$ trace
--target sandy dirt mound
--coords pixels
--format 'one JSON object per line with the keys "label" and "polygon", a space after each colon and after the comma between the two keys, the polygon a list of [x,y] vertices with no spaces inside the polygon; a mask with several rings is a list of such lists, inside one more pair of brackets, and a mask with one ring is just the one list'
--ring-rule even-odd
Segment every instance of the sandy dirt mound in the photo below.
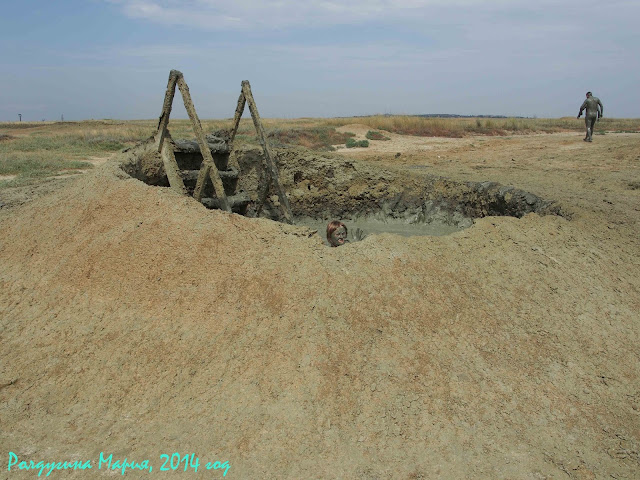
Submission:
{"label": "sandy dirt mound", "polygon": [[[17,208],[0,210],[0,421],[0,449],[4,465],[9,450],[25,460],[97,460],[101,450],[119,458],[150,459],[156,472],[161,466],[160,453],[195,453],[204,461],[227,460],[231,466],[226,478],[635,478],[640,468],[640,393],[638,235],[637,191],[626,186],[639,167],[628,138],[616,153],[626,152],[613,173],[597,168],[594,158],[563,179],[549,179],[548,162],[521,161],[536,171],[519,184],[543,195],[554,194],[574,211],[572,221],[558,216],[485,217],[468,229],[446,237],[401,237],[379,234],[337,249],[326,248],[305,229],[208,210],[193,200],[127,177],[113,161],[71,182],[67,187]],[[496,180],[508,182],[521,178],[498,151],[491,162]],[[454,176],[475,175],[480,156],[439,171]],[[404,155],[396,166],[407,171],[433,161]],[[95,469],[75,474],[83,479],[107,473]]]}

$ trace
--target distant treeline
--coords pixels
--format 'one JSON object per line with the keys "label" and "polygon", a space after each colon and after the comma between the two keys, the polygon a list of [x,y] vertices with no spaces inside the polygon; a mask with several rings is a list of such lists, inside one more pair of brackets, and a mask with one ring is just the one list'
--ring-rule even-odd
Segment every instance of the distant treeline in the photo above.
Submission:
{"label": "distant treeline", "polygon": [[515,116],[509,117],[502,115],[470,115],[448,114],[420,114],[414,116],[429,118],[437,117],[440,118],[528,118],[530,117]]}
{"label": "distant treeline", "polygon": [[[536,118],[534,117],[513,116],[497,115],[471,115],[449,114],[416,114],[412,115],[396,114],[381,114],[379,115],[375,115],[373,116],[390,117],[411,117],[434,118],[492,118],[499,119],[514,118],[519,119]],[[334,117],[337,118],[364,118],[371,117],[371,115],[357,115],[359,116],[345,117]]]}

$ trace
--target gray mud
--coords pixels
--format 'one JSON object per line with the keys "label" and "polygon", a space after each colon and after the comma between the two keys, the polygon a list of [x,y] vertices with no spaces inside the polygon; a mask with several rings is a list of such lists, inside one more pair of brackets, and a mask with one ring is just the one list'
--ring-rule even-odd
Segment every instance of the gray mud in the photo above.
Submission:
{"label": "gray mud", "polygon": [[[467,227],[456,225],[452,225],[436,219],[430,222],[416,223],[411,223],[393,218],[386,220],[373,217],[366,218],[346,218],[336,219],[343,222],[347,226],[348,232],[348,237],[350,242],[356,241],[354,237],[355,230],[360,228],[366,236],[384,233],[389,233],[405,237],[416,236],[442,236],[457,232]],[[326,237],[326,229],[327,225],[333,218],[320,219],[307,217],[301,217],[294,219],[297,226],[305,226],[317,231],[325,244],[328,245]]]}

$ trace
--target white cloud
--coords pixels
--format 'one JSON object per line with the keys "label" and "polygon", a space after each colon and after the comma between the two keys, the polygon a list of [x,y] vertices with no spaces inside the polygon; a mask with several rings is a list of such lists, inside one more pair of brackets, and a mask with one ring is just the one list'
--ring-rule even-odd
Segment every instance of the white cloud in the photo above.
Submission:
{"label": "white cloud", "polygon": [[[201,116],[228,116],[234,111],[240,79],[251,79],[263,116],[344,115],[384,112],[478,113],[564,115],[573,108],[573,95],[591,89],[603,99],[614,116],[637,116],[638,95],[633,80],[638,78],[637,52],[640,36],[636,23],[640,15],[640,1],[552,0],[322,0],[98,0],[109,3],[113,32],[125,32],[95,43],[89,35],[69,49],[69,41],[59,46],[53,37],[50,43],[10,51],[0,69],[7,84],[13,86],[0,99],[16,104],[16,90],[22,90],[25,104],[55,98],[59,105],[47,109],[71,119],[70,98],[75,100],[79,118],[110,116],[122,118],[157,116],[170,68],[183,70]],[[0,116],[7,110],[0,100]]]}
{"label": "white cloud", "polygon": [[522,0],[493,0],[489,3],[485,0],[368,0],[332,1],[312,0],[308,1],[292,0],[106,0],[112,3],[120,5],[124,14],[130,17],[168,25],[188,25],[213,30],[258,28],[271,29],[298,26],[317,26],[355,24],[378,20],[403,19],[410,20],[417,15],[425,15],[430,9],[446,7],[453,9],[475,7],[489,8],[527,6],[530,2]]}

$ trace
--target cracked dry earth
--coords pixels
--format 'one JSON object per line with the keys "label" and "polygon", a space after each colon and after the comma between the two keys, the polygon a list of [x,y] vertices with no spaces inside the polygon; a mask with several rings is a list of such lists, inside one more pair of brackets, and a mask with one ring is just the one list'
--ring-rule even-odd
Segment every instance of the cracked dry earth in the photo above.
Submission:
{"label": "cracked dry earth", "polygon": [[[392,137],[387,143],[372,141],[370,148],[337,151],[364,164],[407,172],[425,172],[462,181],[498,181],[558,202],[569,216],[484,217],[468,229],[443,237],[401,237],[383,233],[333,250],[297,227],[205,209],[195,201],[127,177],[113,161],[23,205],[0,210],[0,457],[5,467],[9,450],[26,461],[96,459],[101,451],[136,460],[150,459],[157,472],[161,453],[194,453],[204,460],[228,460],[227,478],[387,478],[632,479],[640,477],[640,237],[640,134],[597,134],[589,145],[576,133],[447,139]],[[64,472],[65,477],[92,478],[108,474],[95,468],[84,472]],[[34,472],[4,472],[6,478],[33,478]],[[147,477],[147,472],[128,471],[129,478]]]}

